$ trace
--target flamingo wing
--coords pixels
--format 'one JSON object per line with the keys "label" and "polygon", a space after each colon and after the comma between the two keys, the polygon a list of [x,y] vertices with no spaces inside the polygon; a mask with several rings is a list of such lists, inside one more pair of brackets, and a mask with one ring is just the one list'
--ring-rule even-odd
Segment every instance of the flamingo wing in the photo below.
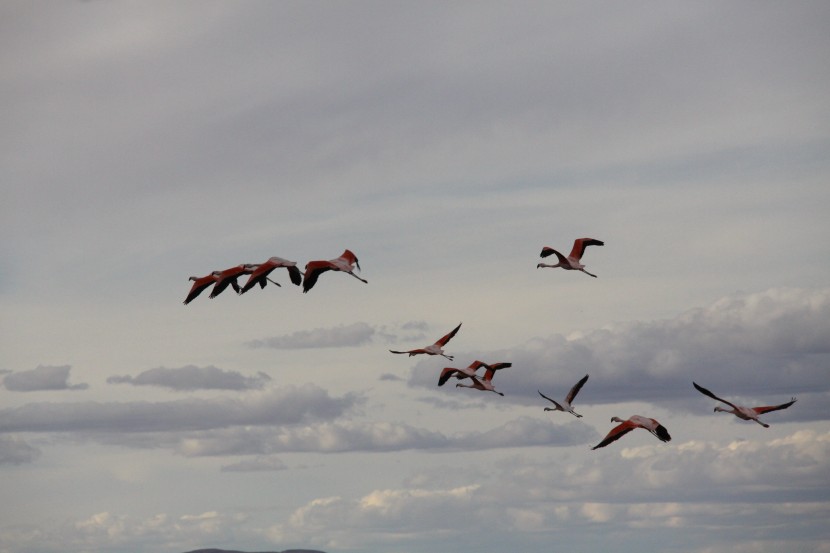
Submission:
{"label": "flamingo wing", "polygon": [[450,332],[438,340],[435,344],[442,347],[448,343],[450,339],[452,339],[460,329],[462,323],[458,323],[460,324]]}
{"label": "flamingo wing", "polygon": [[785,409],[792,405],[796,402],[796,398],[792,398],[790,402],[775,406],[770,406],[756,407],[752,408],[758,415],[773,411]]}
{"label": "flamingo wing", "polygon": [[737,406],[730,402],[718,397],[708,390],[700,386],[693,382],[694,387],[703,394],[708,396],[713,399],[717,400],[726,404],[737,410],[738,408]]}
{"label": "flamingo wing", "polygon": [[601,442],[592,448],[592,450],[604,447],[617,440],[637,427],[629,421],[624,421],[610,431]]}
{"label": "flamingo wing", "polygon": [[305,274],[303,278],[303,292],[306,293],[314,286],[320,274],[333,269],[331,262],[327,261],[310,261],[306,266]]}
{"label": "flamingo wing", "polygon": [[654,431],[655,436],[663,442],[667,442],[671,441],[671,437],[665,427],[658,423],[657,424]]}
{"label": "flamingo wing", "polygon": [[552,248],[545,246],[540,253],[540,257],[547,257],[551,255],[556,255],[560,263],[567,263],[567,259],[558,251]]}
{"label": "flamingo wing", "polygon": [[537,391],[541,396],[542,397],[552,403],[558,408],[561,410],[563,410],[562,406],[557,402],[549,397],[541,393],[541,391],[537,390]]}
{"label": "flamingo wing", "polygon": [[251,273],[246,283],[241,288],[240,293],[244,293],[248,291],[256,285],[259,284],[261,288],[265,287],[267,275],[272,271],[274,267],[266,267],[267,264],[263,264]]}
{"label": "flamingo wing", "polygon": [[183,303],[186,305],[194,299],[209,286],[215,282],[212,278],[202,281],[201,279],[194,284]]}
{"label": "flamingo wing", "polygon": [[594,245],[602,246],[605,244],[602,241],[590,238],[580,238],[575,240],[572,250],[569,256],[576,259],[581,259],[585,249],[587,246]]}
{"label": "flamingo wing", "polygon": [[452,377],[454,373],[459,373],[458,369],[451,367],[447,367],[442,370],[439,379],[438,386],[442,386]]}
{"label": "flamingo wing", "polygon": [[302,284],[303,276],[300,270],[294,265],[290,265],[286,266],[288,271],[289,275],[291,281],[294,285],[299,286]]}
{"label": "flamingo wing", "polygon": [[571,404],[578,393],[582,387],[588,379],[589,375],[586,374],[582,379],[575,384],[569,392],[566,398],[567,403]]}
{"label": "flamingo wing", "polygon": [[499,363],[488,364],[490,365],[483,364],[485,365],[489,368],[495,371],[511,367],[513,363],[509,362],[497,362]]}

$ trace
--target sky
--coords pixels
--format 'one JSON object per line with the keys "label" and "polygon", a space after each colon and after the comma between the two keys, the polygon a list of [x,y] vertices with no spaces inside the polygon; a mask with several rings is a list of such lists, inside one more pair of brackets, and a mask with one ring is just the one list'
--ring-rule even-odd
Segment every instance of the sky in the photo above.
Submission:
{"label": "sky", "polygon": [[[213,547],[251,551],[314,548],[330,553],[602,551],[674,553],[830,552],[830,107],[830,6],[825,2],[211,2],[44,1],[0,3],[0,491],[0,553],[151,553]],[[278,268],[266,288],[183,302],[194,276],[277,256],[297,262],[335,258],[347,248],[357,254],[366,285],[342,273],[326,272],[306,295]],[[499,394],[436,383],[442,367],[465,367],[474,361],[513,363],[492,379]],[[544,245],[567,252],[579,236],[603,240],[581,259],[592,274],[537,267]],[[591,450],[614,425],[609,419],[637,414],[656,419],[672,434],[667,444],[640,429],[601,449]],[[796,404],[762,416],[769,428],[713,410],[718,402],[695,391],[693,381],[742,406]],[[538,392],[559,400],[586,373],[590,377],[573,403],[581,418],[553,411]],[[446,350],[454,359],[388,353],[426,346],[462,323]]]}

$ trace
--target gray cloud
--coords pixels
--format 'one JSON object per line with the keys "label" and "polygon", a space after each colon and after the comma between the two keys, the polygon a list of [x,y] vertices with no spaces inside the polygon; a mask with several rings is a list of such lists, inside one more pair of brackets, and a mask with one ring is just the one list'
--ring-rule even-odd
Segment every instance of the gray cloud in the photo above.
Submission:
{"label": "gray cloud", "polygon": [[[670,402],[685,409],[697,411],[712,402],[691,388],[693,379],[716,393],[750,405],[762,405],[789,400],[791,395],[827,393],[830,389],[827,368],[830,363],[830,290],[773,289],[765,292],[724,298],[705,308],[694,309],[668,320],[617,324],[567,339],[560,335],[534,339],[514,348],[481,354],[484,358],[511,361],[514,366],[499,372],[494,380],[497,389],[505,393],[507,401],[538,401],[537,388],[554,397],[563,396],[581,376],[587,373],[591,375],[575,403],[608,403],[626,401]],[[422,362],[412,368],[409,379],[411,385],[434,388],[437,373]],[[798,409],[776,412],[777,421],[796,420]]]}
{"label": "gray cloud", "polygon": [[294,349],[352,347],[364,345],[376,338],[388,343],[401,339],[406,340],[419,339],[424,336],[423,331],[426,327],[426,323],[419,321],[411,321],[400,325],[370,325],[364,322],[357,322],[351,324],[297,331],[287,335],[277,336],[253,340],[247,343],[248,347],[257,348]]}
{"label": "gray cloud", "polygon": [[259,455],[294,452],[340,453],[345,452],[384,452],[414,449],[430,451],[470,451],[514,447],[541,446],[566,446],[586,443],[598,437],[594,429],[580,422],[572,422],[562,425],[554,425],[546,420],[527,417],[521,417],[494,429],[446,434],[439,431],[413,427],[407,424],[386,422],[371,422],[367,423],[347,422],[324,423],[307,426],[267,428],[238,428],[215,431],[205,435],[192,435],[179,445],[179,452],[188,456]]}
{"label": "gray cloud", "polygon": [[319,328],[311,330],[296,331],[288,335],[278,336],[250,341],[248,345],[253,348],[296,349],[350,347],[363,345],[370,342],[372,337],[375,333],[375,329],[366,323],[358,322],[352,324],[326,328]]}
{"label": "gray cloud", "polygon": [[165,433],[226,428],[233,426],[289,425],[338,417],[363,400],[357,395],[349,394],[339,397],[330,397],[326,391],[311,383],[300,386],[288,386],[262,392],[252,392],[244,398],[216,398],[208,399],[190,398],[173,401],[151,402],[104,403],[96,402],[60,403],[31,403],[19,407],[0,410],[0,432],[70,432],[123,434],[128,433],[160,432]]}
{"label": "gray cloud", "polygon": [[7,436],[0,435],[0,465],[7,464],[21,464],[31,462],[40,456],[40,450],[28,444],[18,437],[13,435]]}
{"label": "gray cloud", "polygon": [[221,472],[264,472],[288,470],[288,467],[281,460],[275,457],[266,457],[263,456],[252,459],[247,459],[234,463],[221,466]]}
{"label": "gray cloud", "polygon": [[168,368],[160,367],[147,370],[140,373],[135,377],[127,375],[108,377],[107,383],[114,384],[125,383],[140,386],[155,386],[184,391],[207,389],[241,390],[260,389],[272,379],[266,374],[260,371],[256,377],[246,377],[235,371],[225,371],[213,366],[199,367],[190,365],[178,368]]}
{"label": "gray cloud", "polygon": [[77,390],[83,390],[88,388],[88,384],[83,383],[72,385],[68,383],[70,369],[70,365],[56,366],[45,366],[41,365],[31,370],[14,372],[6,375],[3,379],[3,383],[6,388],[11,391],[29,392],[34,391]]}

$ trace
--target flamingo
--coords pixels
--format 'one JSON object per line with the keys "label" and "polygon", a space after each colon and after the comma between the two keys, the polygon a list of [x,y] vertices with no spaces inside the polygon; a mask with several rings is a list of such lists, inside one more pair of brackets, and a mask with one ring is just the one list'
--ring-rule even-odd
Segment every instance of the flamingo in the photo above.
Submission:
{"label": "flamingo", "polygon": [[475,374],[469,377],[474,384],[468,385],[461,383],[457,383],[455,387],[460,387],[473,388],[484,391],[490,391],[504,397],[504,394],[495,390],[492,384],[492,379],[495,374],[495,370],[491,368],[486,370],[484,377],[480,380]]}
{"label": "flamingo", "polygon": [[207,275],[202,277],[193,276],[189,277],[189,280],[194,282],[191,289],[183,303],[186,305],[196,298],[199,294],[212,284],[216,282],[221,273],[218,271],[214,271]]}
{"label": "flamingo", "polygon": [[487,369],[498,370],[512,366],[512,363],[498,362],[500,363],[489,364],[476,360],[467,367],[462,369],[451,367],[447,367],[443,369],[439,378],[438,386],[443,386],[453,375],[458,380],[475,376],[477,369],[484,365]]}
{"label": "flamingo", "polygon": [[249,264],[241,264],[220,272],[216,279],[216,283],[209,296],[212,300],[226,289],[228,285],[231,285],[236,292],[240,293],[240,288],[237,282],[237,278],[244,274],[251,274],[254,269],[255,265]]}
{"label": "flamingo", "polygon": [[587,374],[573,386],[567,395],[563,403],[561,404],[543,394],[538,389],[537,391],[541,396],[555,405],[555,408],[545,407],[544,411],[561,411],[568,412],[578,418],[582,418],[582,415],[575,413],[571,404],[578,393],[589,377]]}
{"label": "flamingo", "polygon": [[556,265],[541,263],[537,264],[537,268],[549,267],[552,268],[560,267],[567,270],[579,270],[595,278],[597,276],[585,270],[585,266],[579,263],[586,247],[592,245],[604,246],[604,242],[596,239],[588,238],[579,238],[574,241],[573,247],[568,257],[563,256],[561,253],[554,249],[546,246],[541,251],[540,257],[547,257],[554,253],[559,261]]}
{"label": "flamingo", "polygon": [[357,258],[351,250],[346,249],[340,257],[327,261],[323,260],[311,261],[306,264],[303,280],[303,292],[306,293],[314,286],[320,274],[326,271],[331,270],[339,271],[347,273],[364,283],[368,283],[366,280],[359,277],[353,272],[353,266],[360,270],[360,266]]}
{"label": "flamingo", "polygon": [[289,261],[278,257],[272,257],[263,263],[256,266],[245,285],[241,289],[239,293],[242,294],[253,288],[258,283],[262,289],[265,287],[267,282],[271,282],[279,287],[281,285],[267,277],[274,269],[284,267],[288,270],[289,276],[292,283],[298,286],[302,283],[302,274],[296,266],[296,262]]}
{"label": "flamingo", "polygon": [[752,420],[764,427],[769,429],[769,425],[759,420],[759,415],[769,412],[788,408],[796,402],[796,398],[792,397],[790,402],[775,406],[747,407],[739,406],[716,396],[710,391],[700,386],[693,382],[694,387],[702,393],[714,399],[729,405],[733,409],[728,409],[718,406],[714,407],[714,412],[728,412],[743,420]]}
{"label": "flamingo", "polygon": [[453,360],[453,356],[444,354],[443,347],[453,338],[460,328],[462,323],[458,323],[460,324],[447,334],[431,345],[421,348],[405,351],[388,350],[392,353],[397,354],[408,354],[410,357],[418,354],[441,355],[449,360]]}
{"label": "flamingo", "polygon": [[672,439],[666,428],[661,425],[657,420],[636,415],[632,415],[627,421],[615,416],[611,418],[611,422],[619,422],[620,424],[612,429],[601,442],[592,448],[593,450],[604,447],[620,438],[624,435],[636,428],[642,428],[647,430],[663,442],[668,442]]}

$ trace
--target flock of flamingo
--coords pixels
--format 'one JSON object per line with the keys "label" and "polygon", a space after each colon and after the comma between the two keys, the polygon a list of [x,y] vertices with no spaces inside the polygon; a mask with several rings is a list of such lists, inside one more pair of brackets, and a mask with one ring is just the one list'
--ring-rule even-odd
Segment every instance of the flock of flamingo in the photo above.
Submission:
{"label": "flock of flamingo", "polygon": [[[260,264],[241,264],[222,271],[214,271],[203,277],[191,276],[192,286],[183,303],[188,304],[209,287],[213,286],[209,297],[214,298],[230,286],[239,294],[244,294],[258,285],[264,289],[269,281],[276,286],[281,285],[268,276],[277,268],[286,268],[291,281],[294,285],[303,287],[303,293],[307,293],[316,283],[320,275],[327,271],[337,271],[346,273],[363,282],[368,282],[354,273],[354,269],[360,270],[358,258],[347,248],[339,257],[328,260],[318,260],[307,262],[304,273],[300,271],[295,262],[278,257],[272,257]],[[437,386],[442,386],[451,378],[462,380],[469,379],[473,384],[456,383],[456,387],[465,387],[505,395],[495,389],[492,381],[497,371],[513,366],[508,362],[486,363],[475,359],[467,368],[445,367],[440,374]],[[619,423],[591,450],[605,447],[636,428],[645,429],[663,442],[669,442],[672,436],[656,419],[634,415],[625,420],[614,416],[610,421]],[[596,279],[594,274],[586,271],[581,259],[587,246],[603,246],[604,242],[590,238],[580,238],[575,241],[569,256],[565,256],[556,250],[545,245],[539,257],[557,256],[558,264],[539,263],[536,268],[557,268],[580,271]],[[789,407],[797,401],[793,397],[789,402],[773,406],[747,407],[737,405],[719,397],[707,389],[693,382],[694,388],[708,397],[728,405],[731,409],[716,406],[713,412],[728,412],[743,420],[753,421],[766,428],[770,426],[759,419],[760,415]],[[421,354],[442,356],[452,362],[453,356],[444,353],[444,348],[462,327],[460,322],[455,328],[434,343],[425,347],[405,351],[389,350],[392,354],[407,354],[411,356]],[[572,403],[589,377],[586,373],[570,390],[561,404],[537,390],[540,396],[555,406],[545,407],[544,411],[560,411],[569,413],[578,418],[583,416],[574,411]],[[246,283],[240,286],[236,280],[244,275],[249,275]],[[480,377],[477,372],[482,366],[486,371]]]}

